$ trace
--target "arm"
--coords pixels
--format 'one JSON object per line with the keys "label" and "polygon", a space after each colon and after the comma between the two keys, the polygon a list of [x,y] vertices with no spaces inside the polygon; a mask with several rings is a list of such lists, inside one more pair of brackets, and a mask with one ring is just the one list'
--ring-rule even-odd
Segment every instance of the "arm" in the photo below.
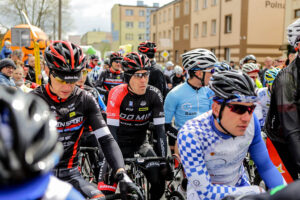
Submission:
{"label": "arm", "polygon": [[169,95],[167,95],[164,103],[165,119],[165,123],[167,124],[171,124],[172,122],[172,120],[176,110],[177,102],[174,94],[174,90],[172,90],[172,91],[167,94]]}
{"label": "arm", "polygon": [[261,131],[259,122],[256,116],[254,115],[253,114],[255,126],[255,134],[252,142],[249,148],[249,150],[251,157],[254,161],[256,165],[260,175],[266,184],[268,188],[273,188],[280,185],[285,184],[285,182],[282,176],[278,170],[276,168],[271,161],[265,144],[261,136]]}
{"label": "arm", "polygon": [[[191,193],[199,197],[199,199],[221,199],[225,196],[230,194],[235,195],[260,193],[260,190],[258,186],[248,186],[238,187],[223,185],[213,184],[210,177],[209,173],[206,168],[205,157],[204,149],[211,145],[207,141],[201,141],[199,134],[202,134],[200,128],[191,123],[192,120],[186,123],[180,130],[178,136],[178,143],[179,151],[183,166],[187,176]],[[193,195],[189,194],[187,195]]]}
{"label": "arm", "polygon": [[103,88],[103,83],[105,79],[106,73],[106,71],[102,71],[102,72],[99,77],[99,78],[95,83],[95,87],[99,92],[99,93],[104,95],[108,94],[108,91],[107,90]]}

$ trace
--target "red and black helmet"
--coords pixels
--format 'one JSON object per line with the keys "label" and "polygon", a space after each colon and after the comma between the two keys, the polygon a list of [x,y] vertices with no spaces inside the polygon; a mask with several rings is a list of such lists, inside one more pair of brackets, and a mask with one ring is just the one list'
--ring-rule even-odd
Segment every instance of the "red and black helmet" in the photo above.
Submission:
{"label": "red and black helmet", "polygon": [[117,52],[115,52],[111,54],[110,57],[110,64],[111,66],[113,62],[117,61],[121,61],[122,59],[123,58],[121,54]]}
{"label": "red and black helmet", "polygon": [[156,45],[154,42],[146,41],[141,43],[140,43],[138,47],[139,54],[140,53],[146,54],[150,51],[153,51],[155,54],[156,50],[157,52]]}
{"label": "red and black helmet", "polygon": [[80,47],[70,42],[66,41],[53,41],[45,50],[44,55],[46,63],[50,70],[51,74],[52,74],[68,82],[75,82],[79,79],[81,75],[81,71],[85,65],[85,57]]}

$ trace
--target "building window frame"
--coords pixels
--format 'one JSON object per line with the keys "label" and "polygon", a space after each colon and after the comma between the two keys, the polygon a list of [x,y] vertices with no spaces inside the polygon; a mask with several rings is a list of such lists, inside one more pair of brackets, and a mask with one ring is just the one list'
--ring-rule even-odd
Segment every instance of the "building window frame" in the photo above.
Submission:
{"label": "building window frame", "polygon": [[199,0],[195,0],[194,3],[195,4],[194,7],[194,11],[198,11],[199,9]]}
{"label": "building window frame", "polygon": [[183,28],[183,39],[187,40],[188,38],[189,40],[189,24],[185,24]]}
{"label": "building window frame", "polygon": [[226,47],[224,49],[224,60],[229,61],[230,61],[231,57],[230,52],[230,48]]}
{"label": "building window frame", "polygon": [[175,18],[179,18],[180,16],[180,5],[178,4],[176,5],[175,6]]}
{"label": "building window frame", "polygon": [[134,14],[134,10],[132,9],[126,9],[125,11],[125,15],[128,16],[133,16]]}
{"label": "building window frame", "polygon": [[143,21],[139,21],[138,27],[141,28],[145,28],[145,22]]}
{"label": "building window frame", "polygon": [[132,41],[134,36],[133,37],[133,33],[126,33],[125,36],[125,40]]}
{"label": "building window frame", "polygon": [[184,3],[184,15],[189,15],[189,0],[185,0]]}
{"label": "building window frame", "polygon": [[211,22],[211,35],[216,35],[217,27],[216,19],[212,19]]}
{"label": "building window frame", "polygon": [[134,28],[134,22],[130,21],[126,21],[125,25],[127,29],[128,28]]}
{"label": "building window frame", "polygon": [[145,17],[145,11],[143,10],[139,10],[139,16],[143,17],[144,15]]}
{"label": "building window frame", "polygon": [[209,6],[207,4],[207,0],[203,0],[203,9],[205,9]]}
{"label": "building window frame", "polygon": [[224,32],[227,33],[231,33],[232,31],[232,15],[230,14],[231,15],[226,15],[225,18],[225,28]]}
{"label": "building window frame", "polygon": [[194,38],[198,38],[199,36],[199,25],[200,24],[196,23],[194,25]]}
{"label": "building window frame", "polygon": [[211,4],[212,6],[216,6],[217,4],[217,0],[211,0]]}
{"label": "building window frame", "polygon": [[180,27],[178,26],[176,27],[175,28],[175,32],[174,39],[175,41],[179,41],[180,39]]}
{"label": "building window frame", "polygon": [[294,18],[299,18],[300,16],[300,9],[295,9],[294,12]]}
{"label": "building window frame", "polygon": [[202,37],[206,37],[207,35],[207,21],[203,21],[202,24],[202,34],[201,32]]}

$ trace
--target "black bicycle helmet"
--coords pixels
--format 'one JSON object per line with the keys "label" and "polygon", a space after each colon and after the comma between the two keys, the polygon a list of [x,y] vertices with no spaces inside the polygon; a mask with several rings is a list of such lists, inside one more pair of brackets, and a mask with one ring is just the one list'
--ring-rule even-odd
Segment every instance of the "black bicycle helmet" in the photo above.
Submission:
{"label": "black bicycle helmet", "polygon": [[251,54],[246,56],[243,58],[243,64],[247,63],[251,60],[254,61],[255,64],[257,61],[255,56]]}
{"label": "black bicycle helmet", "polygon": [[232,70],[232,67],[228,64],[225,62],[218,62],[215,64],[214,65],[215,72],[228,71]]}
{"label": "black bicycle helmet", "polygon": [[79,80],[81,76],[81,71],[85,65],[85,57],[80,47],[70,42],[66,41],[54,41],[47,47],[44,53],[45,57],[45,60],[50,70],[50,73],[58,77],[67,82],[75,82]]}
{"label": "black bicycle helmet", "polygon": [[121,62],[122,68],[124,70],[124,74],[125,82],[128,84],[131,77],[136,71],[141,70],[149,70],[149,69],[151,66],[150,61],[146,55],[141,54],[134,52],[133,52],[126,55]]}
{"label": "black bicycle helmet", "polygon": [[6,87],[0,87],[0,185],[14,184],[19,183],[49,172],[58,162],[63,150],[62,144],[57,141],[56,121],[49,110],[47,105],[43,100],[38,98],[32,94],[25,94],[17,90]]}
{"label": "black bicycle helmet", "polygon": [[138,52],[142,54],[146,54],[150,59],[154,58],[155,52],[157,51],[156,44],[154,42],[146,41],[141,43],[140,43],[138,47]]}
{"label": "black bicycle helmet", "polygon": [[252,79],[247,75],[245,73],[239,72],[235,70],[230,70],[232,71],[224,71],[216,73],[213,74],[211,79],[209,82],[209,86],[214,92],[216,97],[220,99],[228,100],[233,99],[237,99],[242,102],[245,96],[246,97],[255,97],[257,96],[255,92],[255,85]]}
{"label": "black bicycle helmet", "polygon": [[112,53],[110,56],[110,60],[109,58],[110,62],[110,66],[111,66],[113,62],[117,61],[121,61],[123,57],[122,56],[120,53],[116,52]]}

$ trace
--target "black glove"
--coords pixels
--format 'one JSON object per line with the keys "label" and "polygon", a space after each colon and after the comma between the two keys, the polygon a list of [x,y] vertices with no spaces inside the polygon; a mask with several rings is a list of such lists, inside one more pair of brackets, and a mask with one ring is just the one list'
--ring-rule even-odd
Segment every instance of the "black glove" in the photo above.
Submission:
{"label": "black glove", "polygon": [[166,123],[165,126],[165,130],[168,136],[172,137],[173,139],[177,140],[177,138],[178,130],[171,125],[171,123]]}
{"label": "black glove", "polygon": [[136,194],[140,200],[144,200],[144,199],[143,195],[141,191],[132,181],[124,171],[121,171],[116,174],[115,178],[119,183],[120,192],[122,197],[122,199],[127,199],[128,194]]}

